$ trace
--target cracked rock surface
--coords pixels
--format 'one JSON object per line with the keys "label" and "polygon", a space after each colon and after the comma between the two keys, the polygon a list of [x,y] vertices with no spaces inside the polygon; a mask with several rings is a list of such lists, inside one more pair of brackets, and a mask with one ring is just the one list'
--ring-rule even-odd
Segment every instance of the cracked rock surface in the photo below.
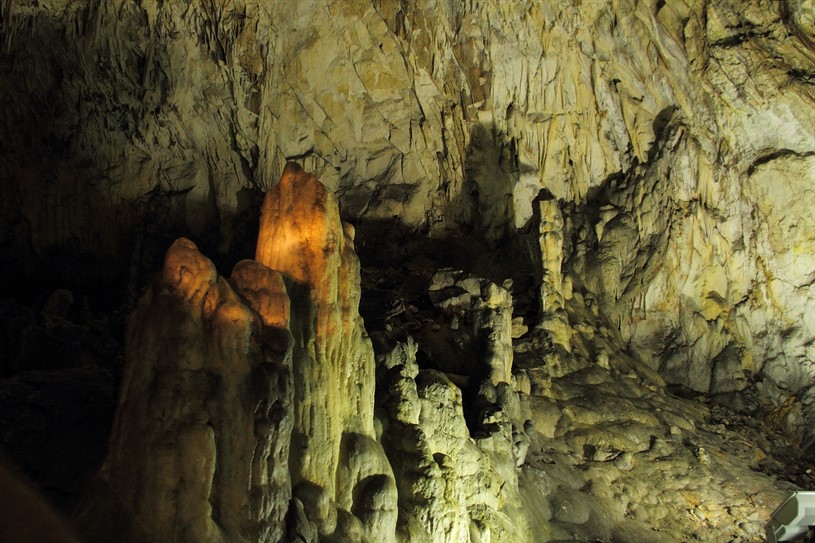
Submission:
{"label": "cracked rock surface", "polygon": [[755,541],[767,516],[788,489],[813,485],[809,463],[815,435],[815,129],[815,11],[807,0],[438,1],[350,0],[164,2],[152,0],[0,1],[0,264],[0,449],[61,510],[77,509],[82,529],[102,541],[117,522],[141,540],[454,541]]}

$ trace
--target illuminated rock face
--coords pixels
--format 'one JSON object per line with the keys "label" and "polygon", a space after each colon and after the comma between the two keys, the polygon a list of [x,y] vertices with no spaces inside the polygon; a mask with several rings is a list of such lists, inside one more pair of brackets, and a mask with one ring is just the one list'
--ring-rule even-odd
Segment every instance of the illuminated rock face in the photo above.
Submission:
{"label": "illuminated rock face", "polygon": [[[359,261],[353,248],[353,227],[341,222],[336,197],[315,177],[291,162],[286,166],[280,182],[267,193],[263,205],[256,258],[258,262],[281,272],[288,280],[293,303],[291,328],[294,340],[294,394],[292,472],[295,493],[312,516],[317,515],[319,532],[325,536],[356,538],[362,533],[378,540],[392,541],[396,519],[396,496],[392,471],[374,432],[374,353],[359,313],[360,286]],[[352,510],[360,520],[350,516]]]}
{"label": "illuminated rock face", "polygon": [[[813,51],[815,20],[809,2],[794,0],[437,1],[346,0],[165,2],[160,1],[6,1],[0,14],[0,95],[6,105],[0,125],[0,255],[13,272],[0,288],[13,294],[20,277],[95,290],[99,279],[136,297],[174,238],[187,235],[217,262],[250,256],[260,196],[266,194],[255,261],[243,261],[226,281],[185,241],[167,253],[164,273],[132,316],[121,409],[101,483],[133,536],[148,532],[161,538],[291,538],[333,540],[542,541],[553,539],[683,541],[702,532],[708,541],[749,540],[770,504],[750,496],[776,496],[785,487],[747,469],[781,476],[761,430],[777,429],[805,450],[815,440],[815,275]],[[373,352],[358,314],[360,272],[353,245],[403,280],[377,309],[386,337]],[[459,300],[442,306],[426,283],[453,260],[434,244],[457,241],[473,250],[453,268]],[[667,383],[736,409],[755,448],[747,451],[716,411],[669,397]]]}
{"label": "illuminated rock face", "polygon": [[[392,316],[387,330],[377,333],[377,357],[359,315],[360,275],[351,228],[341,222],[336,199],[317,178],[291,163],[263,203],[256,259],[240,261],[227,281],[189,239],[178,239],[167,251],[163,268],[131,316],[122,388],[108,456],[77,517],[83,534],[88,540],[231,542],[235,541],[534,542],[576,537],[669,542],[684,540],[701,528],[683,516],[671,517],[665,510],[686,512],[702,523],[709,542],[755,538],[762,518],[783,496],[782,485],[750,468],[769,455],[769,444],[757,451],[732,446],[736,433],[707,424],[708,408],[667,396],[663,380],[644,364],[624,353],[623,340],[581,291],[565,296],[563,284],[544,273],[541,290],[557,302],[542,308],[544,325],[513,339],[511,286],[447,269],[434,274],[427,297],[432,302]],[[561,257],[559,243],[549,243],[558,211],[549,202],[536,243],[548,269]],[[653,488],[643,482],[668,475],[672,483]],[[438,348],[444,344],[472,345],[462,350]],[[426,358],[420,366],[416,353],[422,349]]]}
{"label": "illuminated rock face", "polygon": [[[765,401],[779,406],[790,400],[812,419],[813,343],[810,218],[815,116],[811,92],[813,17],[806,1],[566,2],[540,0],[527,4],[351,1],[280,3],[273,8],[256,0],[197,5],[108,0],[101,2],[11,3],[2,28],[8,68],[1,88],[11,106],[0,128],[2,238],[12,261],[36,259],[68,276],[125,273],[128,261],[145,276],[173,230],[216,239],[212,246],[226,253],[253,235],[240,222],[251,213],[254,195],[275,185],[287,160],[297,159],[338,195],[346,219],[358,220],[364,244],[375,245],[383,224],[427,231],[438,237],[472,231],[495,242],[532,222],[541,188],[575,209],[575,217],[564,216],[565,278],[590,289],[636,351],[671,382],[705,393],[730,393],[755,381]],[[800,434],[807,425],[799,417],[789,427]],[[784,190],[771,190],[777,177]]]}
{"label": "illuminated rock face", "polygon": [[[168,249],[161,275],[143,297],[131,320],[127,344],[126,370],[109,454],[99,476],[101,489],[82,515],[87,523],[104,511],[124,520],[122,526],[90,525],[88,530],[99,541],[113,535],[104,529],[119,530],[128,541],[278,541],[297,534],[313,542],[317,536],[349,540],[394,541],[396,521],[396,489],[391,468],[374,431],[374,356],[359,314],[359,262],[353,250],[352,228],[341,224],[336,200],[316,178],[292,164],[265,200],[256,261],[240,261],[228,281],[218,276],[213,264],[187,239],[178,240]],[[283,523],[290,508],[303,513]]]}

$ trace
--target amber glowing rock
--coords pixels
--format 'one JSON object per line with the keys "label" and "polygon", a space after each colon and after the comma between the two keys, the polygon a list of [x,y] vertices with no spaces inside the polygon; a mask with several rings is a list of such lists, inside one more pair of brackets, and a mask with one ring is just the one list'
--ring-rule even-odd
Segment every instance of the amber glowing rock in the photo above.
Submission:
{"label": "amber glowing rock", "polygon": [[286,325],[288,321],[288,298],[280,275],[256,263],[239,264],[233,278],[234,287],[217,274],[211,261],[199,253],[194,243],[182,238],[169,247],[161,275],[143,297],[131,319],[127,337],[126,366],[109,453],[99,477],[99,490],[79,517],[92,539],[134,541],[201,541],[279,540],[283,533],[283,524],[291,491],[287,464],[291,429],[290,340]]}
{"label": "amber glowing rock", "polygon": [[[316,177],[289,162],[284,171],[280,183],[267,192],[263,205],[256,260],[288,277],[292,302],[291,328],[294,338],[294,424],[292,448],[292,481],[296,496],[304,502],[307,513],[320,517],[319,532],[353,538],[356,529],[386,540],[393,538],[396,519],[396,495],[392,472],[381,447],[374,439],[374,357],[372,347],[358,312],[360,293],[359,261],[353,249],[353,227],[342,223],[336,198]],[[356,527],[346,514],[352,510],[359,514],[364,526]],[[376,510],[366,511],[372,492],[377,496]],[[379,482],[374,490],[365,486],[372,476]],[[340,509],[339,515],[327,511],[333,501]]]}
{"label": "amber glowing rock", "polygon": [[282,328],[288,328],[290,316],[290,302],[281,274],[251,260],[244,260],[237,263],[231,275],[231,280],[242,296],[250,302],[251,307],[257,311],[266,326]]}
{"label": "amber glowing rock", "polygon": [[330,192],[313,175],[306,172],[294,163],[288,163],[278,184],[268,192],[263,204],[260,230],[256,255],[256,260],[287,274],[293,279],[314,288],[321,284],[333,257],[337,255],[342,241],[336,235],[342,231],[337,204]]}
{"label": "amber glowing rock", "polygon": [[126,345],[126,366],[110,449],[95,490],[82,509],[79,522],[91,540],[158,541],[279,541],[290,538],[395,541],[398,498],[392,470],[374,430],[374,355],[358,311],[360,295],[359,262],[353,250],[353,228],[340,222],[338,205],[332,194],[314,177],[289,164],[280,183],[266,194],[256,260],[238,262],[229,281],[218,276],[214,266],[189,239],[178,239],[166,253],[163,269],[132,315]]}

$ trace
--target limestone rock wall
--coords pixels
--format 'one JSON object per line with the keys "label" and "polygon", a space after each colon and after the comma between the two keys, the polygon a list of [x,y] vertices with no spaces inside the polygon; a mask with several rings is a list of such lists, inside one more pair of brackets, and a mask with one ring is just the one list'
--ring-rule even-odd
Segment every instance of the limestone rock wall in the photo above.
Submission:
{"label": "limestone rock wall", "polygon": [[[103,2],[9,2],[2,27],[9,84],[2,89],[10,107],[5,124],[9,211],[18,206],[35,251],[70,243],[69,233],[110,253],[148,211],[180,222],[193,232],[218,231],[222,249],[233,243],[234,219],[250,205],[250,189],[273,186],[287,160],[298,159],[338,194],[348,217],[389,220],[444,231],[471,224],[495,240],[532,217],[531,201],[543,186],[559,197],[578,200],[609,176],[646,160],[666,110],[678,107],[710,131],[714,123],[704,84],[683,75],[692,74],[705,6],[640,2],[536,2],[527,7],[493,2],[297,2],[216,2],[186,6],[172,3],[107,0]],[[92,208],[100,220],[89,222],[75,210]],[[49,201],[38,200],[48,186]]]}
{"label": "limestone rock wall", "polygon": [[440,167],[450,161],[444,142],[443,112],[445,99],[428,75],[415,72],[405,48],[370,2],[280,2],[138,3],[118,0],[111,2],[11,2],[3,6],[3,60],[9,83],[2,91],[7,107],[2,129],[5,206],[3,238],[25,235],[35,254],[77,243],[94,253],[120,258],[118,243],[129,239],[143,219],[181,227],[193,234],[218,233],[221,251],[232,248],[236,220],[252,204],[251,191],[275,185],[287,159],[300,159],[340,195],[350,216],[399,217],[411,225],[425,224],[441,180]]}
{"label": "limestone rock wall", "polygon": [[[529,538],[568,537],[575,524],[586,537],[629,537],[602,532],[607,512],[640,536],[662,519],[612,507],[612,497],[583,508],[573,481],[514,472],[513,464],[533,442],[536,466],[619,462],[626,473],[632,457],[663,459],[674,451],[705,475],[710,467],[688,424],[651,420],[631,443],[584,427],[608,423],[584,411],[553,426],[546,416],[611,379],[625,379],[618,397],[651,397],[648,386],[678,385],[765,419],[799,444],[811,445],[815,409],[813,247],[815,15],[805,0],[435,1],[344,0],[163,2],[148,0],[11,0],[0,4],[0,254],[9,279],[2,294],[31,283],[94,289],[103,283],[133,299],[155,269],[165,268],[133,315],[122,404],[98,495],[121,496],[92,506],[112,506],[134,534],[155,533],[163,538],[250,539],[261,532],[305,541],[403,537],[501,539],[513,506],[534,512]],[[373,351],[359,315],[359,267],[354,244],[396,268],[411,264],[417,244],[473,239],[485,260],[506,246],[531,248],[535,286],[511,286],[518,262],[489,261],[490,277],[463,274],[451,285],[468,293],[470,303],[451,303],[447,314],[420,296],[400,305],[403,328],[386,319],[401,346],[414,336],[422,349],[421,372],[404,360],[377,377]],[[168,243],[184,234],[217,262],[252,257],[261,194],[266,193],[255,262],[241,262],[227,282],[190,242]],[[530,291],[539,311],[523,311],[524,331],[512,317]],[[482,338],[489,356],[462,360],[454,345],[474,351]],[[192,470],[182,481],[160,475],[173,467]],[[178,495],[165,508],[140,497]],[[182,461],[192,448],[205,452],[196,463]],[[466,470],[490,464],[497,478]],[[488,488],[483,495],[466,490],[474,479]],[[622,489],[645,490],[619,474]],[[651,398],[643,410],[671,401]],[[221,429],[241,427],[233,441]],[[143,440],[121,429],[142,428]],[[754,536],[754,525],[731,537]],[[543,480],[551,492],[529,490]]]}
{"label": "limestone rock wall", "polygon": [[706,40],[704,49],[692,49],[692,17],[684,28],[691,80],[704,81],[707,97],[689,110],[680,106],[660,117],[661,132],[647,160],[606,182],[572,215],[575,258],[572,274],[600,297],[603,310],[613,317],[632,347],[670,381],[705,393],[724,394],[741,391],[755,383],[769,407],[784,410],[786,430],[808,441],[813,437],[802,422],[812,417],[812,368],[806,345],[813,336],[808,318],[811,296],[808,276],[811,258],[808,214],[797,211],[797,205],[809,205],[814,170],[808,162],[812,147],[811,112],[812,89],[802,74],[811,72],[810,39],[797,21],[809,11],[794,2],[771,5],[714,3],[704,5],[705,26],[694,31]]}
{"label": "limestone rock wall", "polygon": [[[808,215],[815,138],[812,131],[812,12],[807,2],[751,0],[533,2],[529,5],[498,2],[258,2],[250,0],[185,4],[107,0],[96,2],[6,2],[1,26],[3,70],[2,172],[0,237],[6,259],[26,273],[45,275],[34,263],[51,263],[72,281],[146,274],[175,232],[217,240],[207,249],[221,255],[247,245],[247,215],[261,192],[275,184],[287,160],[297,160],[323,180],[365,237],[360,243],[375,245],[378,224],[394,224],[444,237],[466,231],[497,241],[533,220],[535,196],[544,188],[566,203],[608,205],[627,199],[628,216],[604,209],[588,228],[630,237],[625,243],[606,238],[607,252],[650,246],[672,204],[645,189],[663,187],[684,215],[665,249],[663,273],[602,286],[601,299],[636,349],[674,381],[701,391],[741,388],[739,372],[713,369],[740,367],[776,401],[794,397],[809,404],[811,326]],[[579,265],[572,271],[586,286],[611,281],[613,263],[607,262],[600,277]],[[686,142],[675,148],[663,131],[673,118],[681,118]],[[627,288],[626,303],[606,303],[611,288]],[[630,196],[619,180],[641,185],[641,196]],[[783,179],[783,191],[768,188],[775,178]]]}

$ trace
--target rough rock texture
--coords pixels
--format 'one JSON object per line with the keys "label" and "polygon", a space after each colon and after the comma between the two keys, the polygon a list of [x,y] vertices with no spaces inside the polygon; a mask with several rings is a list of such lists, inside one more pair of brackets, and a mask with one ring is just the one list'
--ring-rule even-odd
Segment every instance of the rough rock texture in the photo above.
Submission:
{"label": "rough rock texture", "polygon": [[292,344],[289,332],[289,302],[281,275],[253,262],[240,263],[233,274],[232,285],[217,274],[211,261],[199,253],[194,243],[182,237],[168,249],[161,275],[142,299],[131,318],[126,347],[126,366],[108,455],[99,474],[98,489],[89,499],[79,519],[90,539],[104,542],[118,538],[129,541],[233,541],[280,540],[292,490],[287,462],[292,430]]}
{"label": "rough rock texture", "polygon": [[[575,281],[598,288],[599,300],[637,351],[672,382],[703,392],[730,392],[756,381],[768,402],[797,401],[808,422],[812,417],[811,324],[808,216],[813,174],[812,7],[800,1],[562,2],[505,3],[369,2],[211,2],[191,5],[111,0],[100,2],[7,2],[3,14],[3,99],[2,222],[0,229],[5,258],[41,278],[79,283],[147,272],[175,231],[204,237],[217,254],[246,249],[246,216],[259,191],[273,186],[286,160],[299,159],[337,194],[347,219],[358,221],[364,244],[376,244],[382,221],[443,236],[468,231],[495,241],[532,221],[540,189],[577,206],[573,221],[586,227],[579,240],[600,264],[576,263],[568,267]],[[34,262],[60,263],[59,274],[37,271]],[[802,420],[791,421],[789,430],[801,434]]]}
{"label": "rough rock texture", "polygon": [[[108,456],[78,518],[92,540],[158,541],[280,541],[301,538],[306,541],[394,541],[398,507],[393,472],[374,430],[374,353],[358,311],[360,293],[359,262],[353,250],[353,229],[341,223],[335,198],[314,176],[289,163],[280,182],[265,197],[256,261],[242,260],[235,267],[229,280],[219,277],[212,262],[199,253],[194,243],[182,237],[168,249],[162,271],[131,316],[122,388]],[[113,518],[111,526],[99,518]]]}
{"label": "rough rock texture", "polygon": [[256,257],[257,261],[282,273],[291,284],[294,387],[292,477],[296,497],[301,500],[313,521],[317,521],[319,534],[345,540],[357,539],[364,534],[374,540],[391,541],[396,520],[394,475],[374,432],[374,353],[358,310],[360,295],[359,261],[353,249],[353,226],[342,224],[336,199],[315,176],[290,163],[286,167],[280,182],[267,193],[263,206]]}
{"label": "rough rock texture", "polygon": [[[60,418],[52,412],[85,413],[88,398],[110,398],[120,370],[100,326],[115,337],[122,316],[133,310],[119,414],[97,494],[128,497],[106,502],[134,535],[147,528],[168,538],[250,539],[260,533],[295,540],[605,540],[752,540],[773,504],[753,498],[812,483],[803,463],[815,438],[814,204],[815,160],[815,12],[809,0],[416,1],[352,0],[159,2],[154,0],[0,1],[0,264],[5,271],[0,309],[4,413],[30,413],[31,426]],[[47,456],[27,453],[39,442],[8,416],[2,418],[3,450],[66,504],[79,492],[80,476],[45,467]],[[160,474],[177,462],[194,472],[195,486]],[[73,471],[89,471],[105,453],[96,445]],[[201,447],[200,462],[183,463],[185,447]],[[168,516],[133,517],[158,503]],[[231,283],[214,273],[252,256],[234,269]],[[164,265],[164,273],[144,297],[139,292]],[[183,241],[167,249],[181,235],[194,240],[208,260]],[[84,393],[101,374],[108,389]],[[101,326],[86,317],[110,315]],[[365,329],[378,337],[373,351]]]}
{"label": "rough rock texture", "polygon": [[432,278],[428,293],[434,306],[446,316],[444,326],[436,322],[425,328],[422,335],[431,356],[440,362],[446,360],[445,371],[476,378],[485,377],[495,385],[512,380],[512,323],[513,303],[510,291],[487,280],[471,277],[462,277],[462,271],[445,269],[438,272]]}
{"label": "rough rock texture", "polygon": [[[464,324],[478,322],[479,310],[466,286],[491,283],[460,271],[442,270],[428,279],[428,297],[418,294],[400,300],[408,309],[386,314],[383,329],[373,335],[378,364],[377,400],[386,415],[382,440],[393,465],[399,492],[399,536],[406,541],[688,541],[698,538],[721,542],[761,540],[763,520],[794,485],[776,479],[780,465],[795,466],[796,447],[771,430],[771,425],[718,406],[671,396],[661,375],[625,351],[623,338],[587,292],[578,288],[564,302],[560,330],[567,330],[568,348],[554,342],[552,333],[542,326],[513,340],[512,382],[493,383],[472,346],[478,334]],[[382,270],[372,282],[396,299],[407,294],[392,287],[389,282],[408,284],[414,280],[407,271]],[[805,462],[798,470],[797,484],[812,485]]]}
{"label": "rough rock texture", "polygon": [[511,476],[512,485],[496,470],[502,466],[470,436],[463,410],[462,392],[443,373],[433,370],[419,371],[409,345],[405,357],[385,366],[389,371],[383,383],[387,396],[384,403],[389,415],[384,437],[389,455],[393,462],[399,494],[399,518],[398,533],[400,541],[482,541],[481,534],[493,534],[493,541],[506,541],[523,532],[524,519],[518,519],[520,525],[513,526],[513,520],[501,510],[508,497],[517,494],[516,476]]}

